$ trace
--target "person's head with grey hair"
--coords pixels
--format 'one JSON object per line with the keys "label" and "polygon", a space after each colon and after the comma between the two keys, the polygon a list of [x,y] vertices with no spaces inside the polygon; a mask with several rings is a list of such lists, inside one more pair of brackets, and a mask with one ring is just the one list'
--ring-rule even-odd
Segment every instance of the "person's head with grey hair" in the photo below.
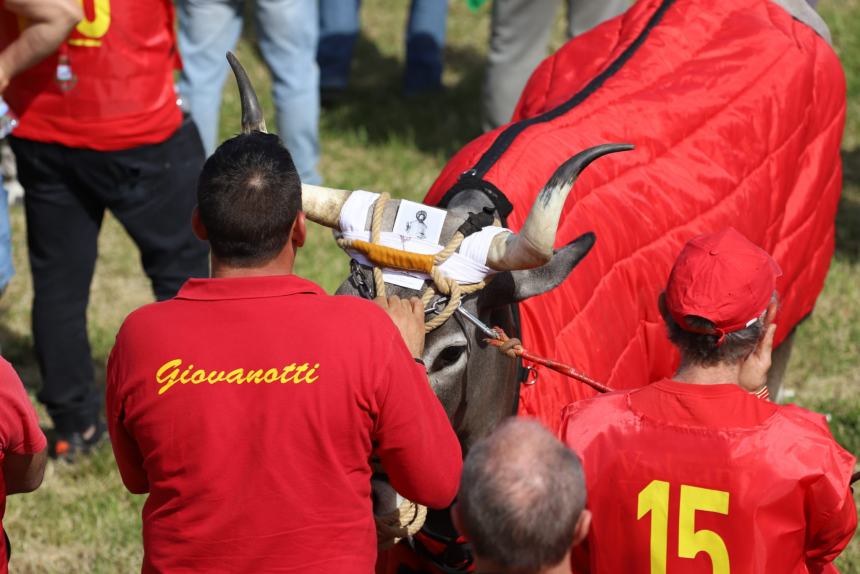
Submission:
{"label": "person's head with grey hair", "polygon": [[452,512],[455,526],[472,543],[478,572],[521,574],[569,572],[570,549],[586,537],[590,523],[590,512],[585,509],[586,493],[584,474],[579,458],[534,419],[511,418],[503,422],[487,437],[475,444],[465,459],[457,503]]}

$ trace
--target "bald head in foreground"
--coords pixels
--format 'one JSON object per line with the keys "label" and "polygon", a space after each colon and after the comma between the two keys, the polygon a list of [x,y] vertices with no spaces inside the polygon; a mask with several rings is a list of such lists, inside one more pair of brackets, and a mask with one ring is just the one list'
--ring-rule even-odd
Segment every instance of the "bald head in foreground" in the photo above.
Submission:
{"label": "bald head in foreground", "polygon": [[458,501],[452,512],[455,526],[473,543],[477,573],[534,574],[569,573],[570,549],[583,540],[588,532],[592,515],[585,509],[586,491],[583,470],[577,455],[565,446],[534,419],[510,418],[502,423],[492,434],[475,445],[464,462]]}

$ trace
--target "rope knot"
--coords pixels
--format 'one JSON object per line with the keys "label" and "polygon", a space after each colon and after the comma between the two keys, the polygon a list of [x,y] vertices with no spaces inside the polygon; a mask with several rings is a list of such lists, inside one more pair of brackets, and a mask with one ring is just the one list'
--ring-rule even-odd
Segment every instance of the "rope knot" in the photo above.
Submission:
{"label": "rope knot", "polygon": [[495,327],[494,330],[498,335],[498,339],[485,339],[486,342],[497,348],[500,352],[513,359],[515,359],[521,355],[523,351],[521,339],[508,337],[504,330],[499,327]]}
{"label": "rope knot", "polygon": [[405,498],[395,510],[385,515],[375,515],[378,550],[384,550],[392,547],[404,538],[415,535],[422,527],[426,519],[427,511],[426,507],[413,502]]}

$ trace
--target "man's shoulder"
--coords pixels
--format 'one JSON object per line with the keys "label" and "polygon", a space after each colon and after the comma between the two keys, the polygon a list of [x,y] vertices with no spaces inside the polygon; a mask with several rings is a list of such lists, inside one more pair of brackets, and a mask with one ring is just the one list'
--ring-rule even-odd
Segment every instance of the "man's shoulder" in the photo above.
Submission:
{"label": "man's shoulder", "polygon": [[847,484],[855,468],[856,458],[839,444],[832,434],[825,416],[794,405],[778,405],[770,435],[774,447],[784,452],[783,464],[794,472],[799,469],[812,476],[823,475],[841,476]]}
{"label": "man's shoulder", "polygon": [[622,390],[599,395],[572,403],[563,408],[561,414],[561,427],[560,436],[570,445],[583,442],[589,442],[616,424],[621,424],[625,414],[631,413],[628,401],[631,390]]}
{"label": "man's shoulder", "polygon": [[629,396],[632,390],[620,390],[598,395],[571,403],[562,409],[562,418],[565,419],[572,417],[589,416],[595,416],[599,417],[608,412],[616,412],[629,410],[628,401]]}
{"label": "man's shoulder", "polygon": [[835,443],[829,428],[826,416],[792,404],[777,405],[775,416],[780,426],[790,428],[792,433],[796,436],[806,436],[815,437]]}
{"label": "man's shoulder", "polygon": [[[335,296],[320,294],[310,300],[318,312],[318,318],[327,324],[327,329],[343,329],[343,335],[349,337],[358,332],[377,335],[393,332],[394,326],[383,309],[371,301],[352,296]],[[151,337],[153,333],[160,329],[174,329],[178,326],[175,322],[187,319],[189,313],[194,313],[196,302],[179,298],[175,298],[145,305],[131,312],[124,320],[117,336],[118,340],[139,335]],[[211,316],[212,310],[207,308],[206,315]],[[302,304],[310,304],[307,298]]]}
{"label": "man's shoulder", "polygon": [[357,320],[374,321],[387,320],[387,315],[381,307],[372,301],[360,297],[349,295],[327,295],[322,298],[323,304],[331,307],[332,309],[341,310],[346,313],[343,319],[348,319],[353,318]]}
{"label": "man's shoulder", "polygon": [[7,395],[11,393],[16,395],[20,394],[23,384],[17,372],[14,368],[12,364],[8,362],[5,358],[0,357],[0,394]]}
{"label": "man's shoulder", "polygon": [[129,313],[123,321],[117,335],[117,338],[130,336],[141,331],[149,331],[155,324],[159,324],[175,316],[174,312],[177,306],[181,306],[183,302],[173,299],[155,302],[144,305]]}
{"label": "man's shoulder", "polygon": [[631,390],[611,392],[570,404],[562,410],[561,423],[559,438],[569,447],[576,451],[585,460],[590,454],[592,446],[629,422],[632,412],[629,407],[628,400]]}
{"label": "man's shoulder", "polygon": [[373,301],[350,295],[324,295],[314,299],[329,324],[328,328],[343,329],[343,336],[351,337],[358,333],[373,337],[393,333],[395,328],[387,313]]}

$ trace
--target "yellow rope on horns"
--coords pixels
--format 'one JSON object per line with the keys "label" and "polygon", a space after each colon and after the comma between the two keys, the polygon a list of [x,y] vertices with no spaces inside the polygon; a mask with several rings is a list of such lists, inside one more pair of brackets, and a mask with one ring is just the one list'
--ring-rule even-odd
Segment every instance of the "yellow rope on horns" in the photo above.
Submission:
{"label": "yellow rope on horns", "polygon": [[421,295],[422,303],[426,307],[437,292],[448,297],[447,305],[434,317],[425,323],[425,332],[429,332],[441,325],[455,312],[464,296],[482,289],[486,284],[486,280],[472,284],[461,284],[443,274],[439,267],[458,249],[465,238],[458,230],[443,249],[432,256],[416,254],[382,246],[380,242],[384,208],[390,197],[388,193],[381,193],[374,204],[371,222],[371,233],[370,242],[340,238],[336,241],[342,249],[348,249],[363,252],[374,265],[373,270],[374,285],[377,296],[385,296],[386,292],[381,267],[385,267],[424,272],[431,276],[432,282]]}

